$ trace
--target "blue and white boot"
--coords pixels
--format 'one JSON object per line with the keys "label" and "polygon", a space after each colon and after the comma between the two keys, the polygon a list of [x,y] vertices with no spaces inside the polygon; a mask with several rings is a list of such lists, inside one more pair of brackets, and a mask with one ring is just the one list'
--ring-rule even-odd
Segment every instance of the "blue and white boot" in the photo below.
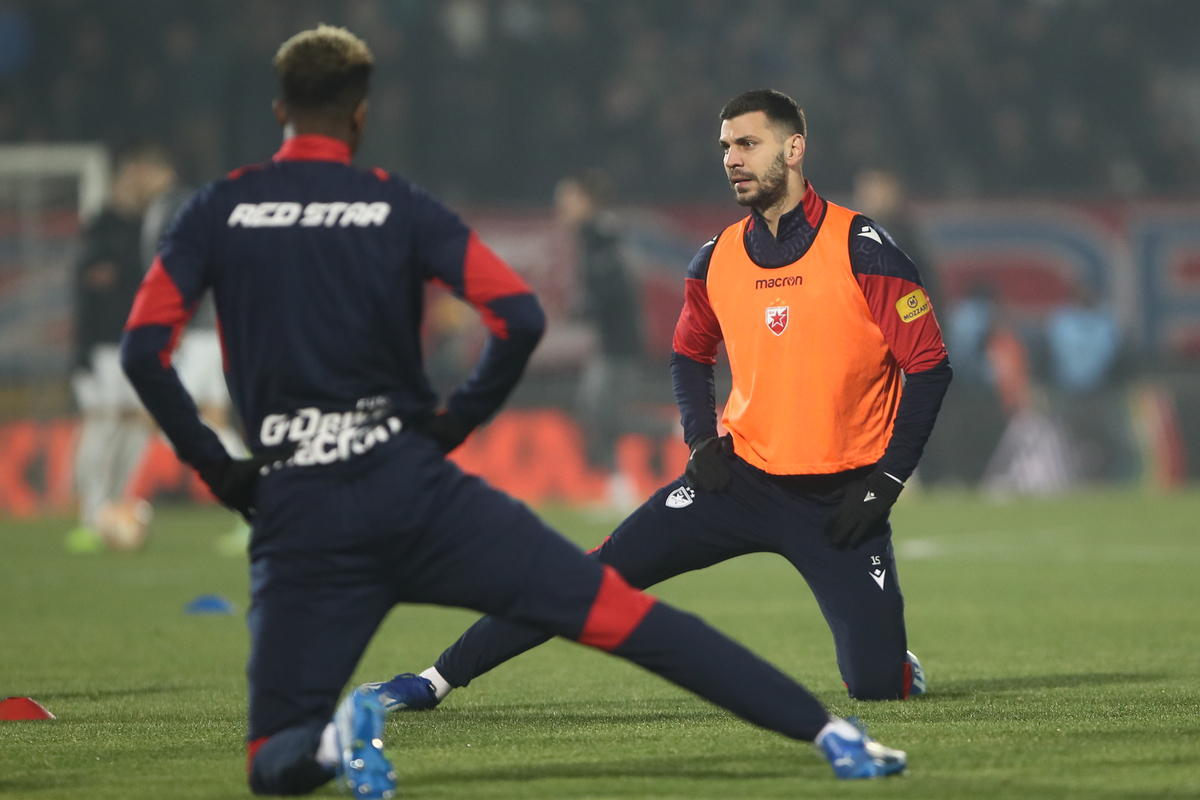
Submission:
{"label": "blue and white boot", "polygon": [[379,701],[388,712],[395,712],[405,710],[427,710],[436,707],[440,702],[434,683],[425,677],[411,673],[401,673],[388,681],[363,684],[360,689],[375,692]]}
{"label": "blue and white boot", "polygon": [[386,713],[375,692],[360,687],[345,698],[336,711],[333,721],[336,732],[339,757],[336,772],[339,783],[347,788],[353,796],[362,800],[386,800],[395,796],[396,773],[384,753],[382,740]]}
{"label": "blue and white boot", "polygon": [[924,670],[918,658],[910,651],[906,651],[907,664],[909,668],[911,680],[907,697],[913,697],[925,694],[927,690],[927,684]]}
{"label": "blue and white boot", "polygon": [[848,720],[832,717],[830,722],[820,733],[814,743],[831,765],[836,776],[842,780],[865,779],[884,777],[903,772],[907,765],[906,752],[884,746],[867,736],[865,730],[860,729],[853,718]]}

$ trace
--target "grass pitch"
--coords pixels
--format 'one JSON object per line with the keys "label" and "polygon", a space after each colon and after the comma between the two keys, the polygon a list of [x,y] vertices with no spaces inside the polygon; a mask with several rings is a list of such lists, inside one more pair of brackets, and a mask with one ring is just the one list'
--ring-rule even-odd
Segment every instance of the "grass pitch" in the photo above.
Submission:
{"label": "grass pitch", "polygon": [[[399,770],[401,798],[774,798],[778,797],[1079,798],[1198,797],[1200,787],[1200,493],[1161,497],[1109,492],[999,505],[964,497],[907,497],[894,512],[899,569],[907,598],[910,643],[930,675],[931,695],[909,703],[861,704],[846,700],[835,668],[831,638],[806,587],[785,561],[768,555],[746,557],[662,584],[655,593],[706,618],[802,680],[839,714],[860,716],[880,740],[910,752],[909,775],[881,782],[842,784],[809,748],[756,729],[617,659],[558,640],[507,664],[430,712],[393,716],[388,725],[388,749]],[[32,695],[59,717],[51,722],[0,723],[0,798],[245,798],[243,745],[246,573],[243,559],[219,556],[215,540],[234,525],[231,515],[216,509],[160,509],[150,547],[137,555],[68,555],[61,545],[69,520],[0,523],[0,695]],[[404,606],[393,612],[366,655],[356,681],[426,668],[475,616],[467,612]],[[546,517],[583,545],[596,544],[618,521],[553,509]],[[221,593],[238,604],[238,616],[184,617],[182,605],[200,593]]]}

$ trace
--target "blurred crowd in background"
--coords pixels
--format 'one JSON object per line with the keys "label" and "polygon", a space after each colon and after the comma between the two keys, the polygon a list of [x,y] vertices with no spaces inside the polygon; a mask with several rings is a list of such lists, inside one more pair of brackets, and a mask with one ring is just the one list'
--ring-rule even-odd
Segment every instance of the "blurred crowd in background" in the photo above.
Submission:
{"label": "blurred crowd in background", "polygon": [[795,96],[810,116],[810,176],[825,191],[847,191],[859,167],[888,164],[922,197],[997,194],[1175,194],[1200,188],[1200,3],[1188,0],[805,0],[212,0],[200,4],[144,0],[6,0],[0,3],[0,142],[100,140],[114,146],[148,135],[169,144],[189,181],[202,181],[272,153],[279,138],[266,114],[275,87],[267,63],[284,37],[318,21],[348,25],[366,38],[379,59],[372,100],[374,123],[363,157],[406,174],[450,199],[545,203],[557,179],[583,164],[607,169],[621,198],[637,202],[725,200],[714,130],[717,111],[728,98],[750,87],[771,86]]}
{"label": "blurred crowd in background", "polygon": [[[997,494],[1052,492],[1083,483],[1121,481],[1169,487],[1200,474],[1200,15],[1198,0],[291,0],[0,0],[0,145],[100,143],[117,166],[105,213],[81,221],[71,193],[11,170],[0,176],[0,454],[0,511],[27,515],[80,503],[83,546],[95,545],[94,528],[138,545],[146,520],[138,501],[162,493],[202,499],[205,493],[148,426],[132,396],[115,405],[91,402],[105,363],[117,383],[116,348],[133,293],[169,218],[194,188],[238,166],[268,159],[282,138],[269,109],[277,87],[269,62],[282,41],[318,21],[347,26],[368,41],[376,56],[367,135],[357,161],[398,171],[446,200],[534,285],[548,313],[550,327],[506,413],[459,451],[464,465],[530,502],[554,499],[630,507],[686,461],[666,366],[687,263],[700,245],[740,215],[721,167],[718,112],[729,97],[765,85],[792,95],[810,121],[805,172],[823,196],[864,212],[888,231],[921,269],[957,373],[918,475],[925,483],[979,487]],[[427,368],[438,391],[447,392],[472,368],[485,336],[470,310],[445,294],[430,293],[426,323]],[[210,308],[175,362],[205,387],[205,415],[236,448]],[[145,168],[167,177],[129,203],[128,190]],[[728,390],[727,371],[718,370],[718,404]]]}

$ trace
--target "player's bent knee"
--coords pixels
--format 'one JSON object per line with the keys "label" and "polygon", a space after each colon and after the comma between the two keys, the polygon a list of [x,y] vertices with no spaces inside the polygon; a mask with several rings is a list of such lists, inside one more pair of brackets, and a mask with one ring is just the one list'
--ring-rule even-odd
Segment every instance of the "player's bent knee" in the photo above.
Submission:
{"label": "player's bent knee", "polygon": [[335,776],[332,770],[317,763],[314,757],[322,726],[310,725],[287,729],[272,736],[259,738],[247,743],[247,778],[250,790],[254,795],[287,796],[307,794],[331,780]]}
{"label": "player's bent knee", "polygon": [[620,646],[636,629],[656,602],[654,598],[631,587],[613,567],[604,564],[600,587],[593,601],[587,618],[578,639],[579,643],[610,651]]}

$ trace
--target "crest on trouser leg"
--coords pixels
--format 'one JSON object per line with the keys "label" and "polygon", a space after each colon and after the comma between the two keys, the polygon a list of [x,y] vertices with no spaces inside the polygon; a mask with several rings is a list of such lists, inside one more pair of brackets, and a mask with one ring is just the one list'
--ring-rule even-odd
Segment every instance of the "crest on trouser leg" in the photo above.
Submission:
{"label": "crest on trouser leg", "polygon": [[665,505],[670,508],[683,508],[692,504],[695,494],[694,490],[687,486],[680,486],[669,494],[666,500]]}

